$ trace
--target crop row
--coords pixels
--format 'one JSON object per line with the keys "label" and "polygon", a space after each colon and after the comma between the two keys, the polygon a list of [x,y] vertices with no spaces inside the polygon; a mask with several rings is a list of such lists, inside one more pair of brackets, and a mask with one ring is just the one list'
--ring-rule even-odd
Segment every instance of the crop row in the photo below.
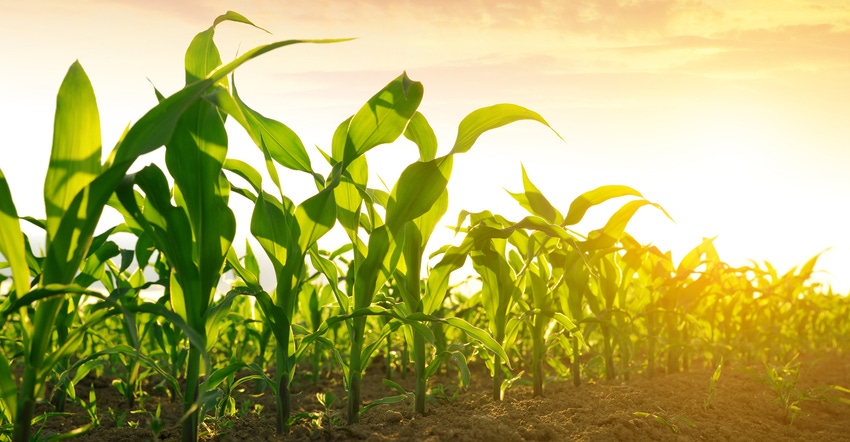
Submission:
{"label": "crop row", "polygon": [[[512,383],[530,378],[535,394],[542,395],[548,379],[570,379],[578,386],[584,377],[622,378],[688,369],[693,364],[784,362],[799,353],[835,350],[850,338],[850,301],[811,281],[817,257],[781,276],[769,264],[734,267],[722,262],[710,240],[704,240],[678,263],[656,247],[638,242],[625,229],[637,210],[665,210],[626,185],[603,186],[578,196],[564,213],[556,209],[523,171],[523,190],[510,194],[529,214],[517,223],[492,212],[461,213],[455,228],[462,240],[425,257],[426,245],[446,211],[454,156],[471,150],[482,133],[522,119],[547,124],[539,114],[514,104],[500,104],[473,111],[460,122],[457,137],[448,153],[439,157],[436,135],[419,109],[424,86],[402,74],[387,84],[335,130],[329,151],[320,151],[331,171],[319,174],[299,137],[282,123],[252,110],[238,95],[232,75],[237,66],[274,49],[301,43],[335,43],[343,40],[287,40],[254,48],[224,65],[213,41],[215,26],[225,20],[253,24],[238,13],[228,12],[193,39],[185,55],[186,87],[167,97],[155,91],[160,102],[128,129],[102,164],[99,116],[93,89],[80,63],[73,63],[59,89],[50,162],[44,184],[45,220],[18,215],[6,180],[0,171],[0,253],[4,258],[0,360],[0,419],[4,434],[17,442],[28,441],[39,424],[72,401],[87,405],[74,388],[88,373],[109,373],[131,409],[144,394],[143,384],[157,383],[183,404],[182,438],[195,442],[202,418],[236,413],[232,391],[249,380],[276,399],[277,430],[284,435],[297,416],[291,416],[290,391],[299,369],[314,381],[323,372],[343,373],[349,424],[371,406],[410,399],[417,413],[425,413],[430,378],[448,364],[456,366],[461,386],[469,384],[469,360],[483,360],[493,377],[493,400],[500,401]],[[406,167],[391,190],[369,187],[366,152],[404,136],[418,148],[419,160]],[[400,393],[364,406],[360,397],[363,372],[380,353],[387,361],[387,378],[409,362],[417,379],[411,392],[387,380]],[[252,165],[228,156],[227,118],[235,120],[264,154],[264,164]],[[306,173],[316,186],[316,193],[298,204],[285,195],[279,168]],[[573,230],[589,210],[608,201],[625,201],[602,227],[584,234]],[[248,242],[241,257],[234,249],[237,222],[245,222],[271,266],[263,266]],[[450,283],[471,267],[481,289],[467,294]],[[35,252],[20,223],[26,221],[43,234],[44,251]],[[156,163],[134,169],[135,160],[164,146],[164,170]],[[253,205],[249,220],[237,219],[229,204],[238,197]],[[328,250],[322,238],[334,228],[345,232],[347,243]],[[103,229],[100,220],[107,207],[123,216],[123,223]],[[261,284],[260,269],[274,272],[273,287]],[[36,403],[49,402],[53,412],[36,415]],[[218,290],[229,279],[230,290]]]}

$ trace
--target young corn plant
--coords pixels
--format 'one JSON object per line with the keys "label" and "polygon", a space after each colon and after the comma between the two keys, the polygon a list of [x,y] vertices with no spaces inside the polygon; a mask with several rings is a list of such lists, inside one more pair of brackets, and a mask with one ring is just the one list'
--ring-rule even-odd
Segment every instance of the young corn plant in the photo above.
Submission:
{"label": "young corn plant", "polygon": [[[262,191],[261,175],[245,163],[234,161],[228,163],[229,169],[250,182],[255,193],[241,192],[256,203],[251,224],[252,232],[264,249],[274,265],[277,281],[274,306],[265,301],[265,297],[258,297],[277,339],[278,405],[278,429],[281,434],[288,433],[289,407],[289,385],[294,375],[296,357],[290,353],[291,327],[302,285],[306,279],[306,260],[308,252],[324,271],[330,272],[330,263],[311,252],[318,240],[335,225],[339,206],[347,207],[338,203],[339,195],[346,197],[345,192],[337,191],[343,176],[352,174],[347,168],[357,168],[356,160],[371,148],[398,138],[421,98],[421,85],[412,82],[403,74],[389,84],[338,129],[337,134],[343,133],[344,141],[339,134],[334,136],[334,151],[339,154],[330,177],[326,181],[316,178],[319,192],[296,207],[283,193],[272,160],[286,167],[314,174],[300,140],[280,123],[265,118],[248,108],[236,97],[236,102],[247,127],[266,156],[268,171],[279,191],[280,199]],[[272,140],[289,139],[289,143],[276,145],[274,151],[268,147]],[[349,300],[337,290],[338,302],[347,309]],[[271,156],[273,151],[287,153],[288,160],[281,155]],[[365,317],[361,316],[352,320],[365,325]],[[255,276],[242,274],[243,279],[256,280]],[[300,162],[293,162],[290,158],[300,158]],[[234,268],[239,269],[239,265],[230,262]]]}
{"label": "young corn plant", "polygon": [[704,401],[704,409],[708,410],[708,409],[712,408],[717,392],[717,386],[721,373],[723,363],[722,358],[720,363],[717,367],[710,379],[708,395]]}
{"label": "young corn plant", "polygon": [[[128,129],[105,163],[101,164],[101,149],[99,117],[91,84],[79,63],[73,63],[58,93],[53,146],[45,186],[47,240],[43,271],[35,288],[29,291],[29,272],[25,268],[23,236],[14,225],[18,223],[9,192],[0,194],[4,225],[2,239],[4,256],[9,257],[14,276],[15,296],[7,305],[4,316],[17,312],[23,321],[24,371],[22,386],[5,395],[4,401],[15,416],[12,439],[16,442],[29,440],[35,401],[51,368],[72,348],[83,332],[76,329],[68,335],[66,343],[53,349],[51,338],[66,293],[80,290],[70,287],[88,250],[103,209],[137,157],[171,142],[177,126],[189,124],[183,113],[192,107],[196,112],[203,107],[199,100],[211,90],[221,90],[220,81],[237,67],[249,60],[277,48],[301,42],[291,40],[269,44],[252,49],[228,64],[195,76],[182,90],[163,100]],[[216,23],[226,20],[246,21],[242,16],[231,12],[218,18]],[[24,306],[35,303],[34,315],[30,315]],[[199,72],[196,65],[190,72]],[[207,36],[212,39],[212,27]],[[181,156],[175,152],[171,159]],[[209,61],[204,56],[200,63]],[[192,190],[186,190],[192,199]]]}
{"label": "young corn plant", "polygon": [[[613,324],[611,317],[615,309],[614,303],[619,297],[621,305],[625,304],[625,292],[618,289],[621,281],[619,269],[609,256],[618,250],[616,246],[625,235],[625,227],[638,209],[646,205],[654,206],[666,214],[662,207],[643,198],[641,194],[630,187],[613,185],[601,187],[585,193],[574,200],[565,216],[560,213],[531,181],[523,168],[523,193],[510,193],[532,215],[511,228],[526,228],[546,235],[531,235],[522,248],[527,257],[525,267],[531,269],[529,299],[523,301],[531,323],[533,382],[535,394],[543,394],[542,362],[545,357],[545,335],[552,320],[557,320],[573,337],[573,358],[578,359],[579,344],[583,339],[574,320],[565,314],[572,309],[573,319],[582,320],[584,302],[596,316],[594,321],[601,325],[606,363],[606,373],[613,379],[613,349],[609,330]],[[615,198],[629,196],[640,198],[626,203],[612,215],[603,227],[593,231],[583,240],[568,228],[578,224],[590,208]],[[558,311],[558,298],[567,300],[568,308]],[[573,370],[574,383],[578,378],[578,369]],[[592,281],[594,290],[587,290],[587,283]],[[579,258],[588,269],[577,266]],[[600,297],[604,300],[604,311],[600,306]],[[587,272],[595,277],[590,279]]]}
{"label": "young corn plant", "polygon": [[[420,151],[420,161],[410,166],[405,172],[412,171],[410,175],[403,173],[392,193],[387,213],[387,225],[393,221],[391,209],[393,200],[400,204],[411,204],[404,201],[411,199],[427,199],[427,195],[437,195],[432,204],[424,213],[405,222],[403,229],[403,239],[399,244],[402,249],[402,258],[396,268],[406,315],[433,315],[442,306],[447,290],[441,287],[437,290],[421,292],[429,285],[423,285],[421,275],[422,260],[429,237],[445,212],[448,205],[448,193],[446,188],[451,175],[452,155],[465,152],[472,148],[474,141],[485,132],[518,120],[534,120],[549,127],[545,120],[537,114],[519,106],[503,104],[475,110],[462,120],[459,126],[457,140],[450,153],[446,157],[435,158],[437,150],[436,138],[424,117],[417,113],[406,128],[405,136],[416,143]],[[414,366],[416,375],[415,402],[414,411],[424,415],[427,378],[434,372],[426,368],[425,336],[412,332]],[[498,340],[494,343],[485,333],[459,318],[448,317],[439,319],[468,333],[481,343],[495,351],[496,357],[507,358]],[[435,161],[438,168],[429,168],[425,165]],[[409,185],[402,180],[408,177],[415,177]],[[425,186],[425,192],[414,188],[418,184]],[[443,278],[449,275],[437,273],[434,277]],[[461,364],[465,364],[465,359],[455,357]]]}

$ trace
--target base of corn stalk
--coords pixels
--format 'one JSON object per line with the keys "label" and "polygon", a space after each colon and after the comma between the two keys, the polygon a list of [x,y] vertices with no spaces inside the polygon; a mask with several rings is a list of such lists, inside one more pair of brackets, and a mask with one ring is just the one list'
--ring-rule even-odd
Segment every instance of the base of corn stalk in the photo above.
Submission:
{"label": "base of corn stalk", "polygon": [[[345,400],[336,401],[327,420],[305,418],[295,421],[286,440],[410,440],[425,436],[433,440],[567,440],[583,438],[609,440],[631,439],[648,440],[672,440],[678,438],[713,440],[744,438],[750,439],[843,440],[850,418],[850,406],[822,401],[808,401],[800,405],[804,412],[789,426],[782,411],[770,395],[769,388],[741,367],[724,366],[711,409],[702,408],[713,370],[708,362],[693,361],[690,372],[656,376],[650,380],[641,372],[628,383],[604,380],[604,376],[590,376],[579,389],[568,379],[547,383],[545,397],[533,397],[532,386],[514,382],[502,405],[491,402],[492,386],[489,371],[480,363],[472,363],[472,383],[467,391],[441,399],[434,386],[454,385],[458,375],[452,368],[433,377],[431,394],[437,405],[428,400],[425,416],[414,414],[410,401],[379,406],[362,413],[359,424],[344,425]],[[151,414],[127,412],[125,399],[107,378],[99,378],[77,386],[77,397],[88,397],[90,385],[95,387],[101,426],[74,440],[84,442],[108,440],[151,440],[174,441],[180,439],[180,404],[169,400],[167,392],[148,379],[141,385],[147,394],[138,406]],[[234,397],[239,411],[234,415],[218,418],[207,416],[200,427],[199,440],[239,440],[244,442],[275,440],[275,398],[268,389],[259,397],[253,396],[254,386],[248,385]],[[338,398],[345,398],[340,372],[329,378],[322,377],[315,387],[306,370],[293,381],[292,409],[317,414],[324,411],[316,400],[316,393],[331,392]],[[801,370],[800,379],[808,385],[850,385],[850,356],[822,356],[821,362]],[[367,406],[373,399],[396,394],[381,382],[385,375],[383,359],[379,358],[364,373],[361,393]],[[41,435],[54,434],[85,423],[85,411],[69,401],[68,410],[75,415],[48,418]],[[151,430],[151,415],[160,405],[163,429],[155,436]],[[405,381],[395,380],[411,391],[414,385],[414,376]],[[802,360],[802,368],[819,358],[813,356]],[[35,415],[43,413],[46,404],[39,404]]]}

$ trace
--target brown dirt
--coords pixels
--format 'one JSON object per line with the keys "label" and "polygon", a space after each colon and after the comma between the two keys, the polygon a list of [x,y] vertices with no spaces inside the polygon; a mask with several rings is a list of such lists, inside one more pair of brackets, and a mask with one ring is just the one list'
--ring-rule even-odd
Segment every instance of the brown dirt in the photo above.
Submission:
{"label": "brown dirt", "polygon": [[[678,441],[797,441],[801,440],[850,441],[850,405],[834,400],[842,393],[820,389],[830,385],[850,386],[850,357],[829,356],[818,359],[807,359],[801,365],[797,390],[806,397],[798,404],[802,410],[791,425],[779,404],[774,401],[776,396],[757,375],[765,373],[762,367],[750,369],[724,367],[712,406],[706,410],[704,404],[713,370],[705,369],[622,382],[591,381],[577,388],[567,382],[554,382],[546,385],[546,397],[534,398],[529,386],[517,385],[508,390],[504,402],[494,403],[491,399],[488,373],[479,370],[469,389],[451,400],[441,399],[430,405],[426,416],[414,416],[408,402],[379,406],[364,413],[360,424],[344,426],[345,396],[340,380],[326,378],[316,386],[307,383],[293,399],[294,408],[301,412],[318,413],[321,408],[316,398],[316,392],[333,391],[338,398],[329,418],[303,419],[293,427],[289,437],[281,438],[274,436],[274,403],[269,394],[253,397],[243,393],[237,399],[237,404],[246,403],[248,410],[255,402],[264,406],[260,414],[247,410],[241,417],[207,421],[201,432],[206,441],[342,441],[355,440],[378,441]],[[143,405],[152,412],[160,402],[165,429],[155,437],[150,427],[150,419],[144,415],[127,413],[127,406],[108,381],[87,379],[78,389],[78,395],[88,399],[88,383],[95,387],[101,426],[80,437],[79,441],[179,441],[179,404],[168,401],[163,392],[153,391]],[[86,413],[75,406],[73,416],[50,418],[41,434],[65,431],[88,422]],[[381,385],[381,369],[376,367],[368,372],[364,384],[363,399],[367,402],[396,393]],[[438,382],[454,383],[454,376],[444,375]],[[411,376],[399,382],[408,386]],[[127,422],[137,422],[132,429]]]}

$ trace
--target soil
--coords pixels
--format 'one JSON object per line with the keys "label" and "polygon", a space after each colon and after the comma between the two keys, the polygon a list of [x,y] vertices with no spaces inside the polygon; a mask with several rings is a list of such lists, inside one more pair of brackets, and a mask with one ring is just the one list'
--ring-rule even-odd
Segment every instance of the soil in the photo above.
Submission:
{"label": "soil", "polygon": [[[800,411],[792,422],[763,377],[764,367],[724,367],[710,408],[704,407],[714,369],[692,369],[688,372],[635,378],[628,382],[589,380],[577,388],[567,381],[554,381],[545,386],[545,397],[533,397],[531,386],[514,384],[500,403],[492,400],[489,374],[481,368],[473,372],[473,384],[465,391],[457,391],[452,387],[432,390],[438,399],[430,403],[426,416],[415,416],[409,400],[366,410],[358,424],[345,426],[345,393],[338,375],[320,380],[316,386],[301,378],[292,402],[295,413],[306,413],[287,437],[275,437],[274,402],[269,392],[255,397],[244,392],[235,397],[239,416],[207,420],[200,430],[204,441],[489,441],[833,441],[850,441],[850,395],[827,387],[835,385],[850,387],[850,356],[831,356],[803,359],[799,369],[799,381],[791,391],[798,394]],[[78,386],[77,396],[88,399],[88,384],[95,389],[100,426],[79,437],[78,441],[180,441],[180,404],[169,400],[164,391],[152,389],[139,407],[153,412],[160,403],[164,428],[156,435],[152,432],[150,415],[127,413],[130,409],[108,379],[87,379]],[[67,431],[90,422],[87,413],[76,405],[69,407],[70,416],[50,417],[42,431],[43,436]],[[381,383],[385,376],[379,363],[367,371],[362,392],[364,403],[398,394]],[[332,391],[338,399],[327,414],[316,398],[316,393]],[[456,374],[440,374],[431,386],[456,384]],[[405,379],[393,379],[410,389],[412,374]],[[253,404],[262,405],[259,414]]]}

